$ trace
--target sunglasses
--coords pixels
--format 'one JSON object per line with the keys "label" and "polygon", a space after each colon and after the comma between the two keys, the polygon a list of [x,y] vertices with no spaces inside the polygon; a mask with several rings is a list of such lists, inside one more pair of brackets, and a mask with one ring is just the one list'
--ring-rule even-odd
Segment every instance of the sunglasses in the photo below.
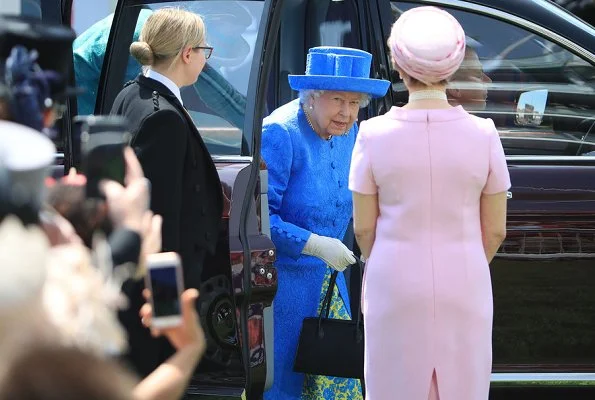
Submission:
{"label": "sunglasses", "polygon": [[194,50],[198,50],[202,49],[204,52],[206,60],[207,58],[208,60],[211,56],[214,49],[213,47],[205,46],[198,46],[191,48]]}

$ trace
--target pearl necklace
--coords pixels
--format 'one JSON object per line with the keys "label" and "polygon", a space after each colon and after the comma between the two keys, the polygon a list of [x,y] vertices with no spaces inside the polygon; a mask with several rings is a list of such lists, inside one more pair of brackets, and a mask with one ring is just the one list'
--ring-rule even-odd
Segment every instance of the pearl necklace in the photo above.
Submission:
{"label": "pearl necklace", "polygon": [[430,99],[435,100],[442,100],[447,101],[447,97],[445,92],[438,90],[421,90],[409,93],[409,102],[421,100],[426,100]]}
{"label": "pearl necklace", "polygon": [[[311,128],[314,132],[318,134],[314,128],[309,115],[305,108],[305,106],[302,106],[302,108],[306,117],[308,123]],[[324,140],[330,141],[332,137],[333,136],[329,134],[327,138]]]}

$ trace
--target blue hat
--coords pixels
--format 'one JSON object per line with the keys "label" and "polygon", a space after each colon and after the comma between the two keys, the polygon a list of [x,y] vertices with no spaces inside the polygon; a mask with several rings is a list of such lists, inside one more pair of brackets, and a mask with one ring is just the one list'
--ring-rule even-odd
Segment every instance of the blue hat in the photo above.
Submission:
{"label": "blue hat", "polygon": [[341,47],[322,46],[310,48],[307,58],[306,75],[288,75],[290,87],[295,90],[327,90],[365,93],[373,97],[381,97],[385,95],[390,84],[387,80],[369,78],[372,56],[369,52],[356,49]]}

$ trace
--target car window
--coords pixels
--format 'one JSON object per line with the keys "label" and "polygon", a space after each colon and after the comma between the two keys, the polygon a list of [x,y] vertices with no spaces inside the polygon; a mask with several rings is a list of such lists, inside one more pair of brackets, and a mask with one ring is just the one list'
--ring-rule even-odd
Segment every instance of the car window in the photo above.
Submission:
{"label": "car window", "polygon": [[[595,155],[595,116],[595,67],[580,57],[549,39],[502,20],[461,10],[447,9],[462,25],[467,36],[467,54],[461,69],[451,78],[447,91],[451,104],[460,104],[470,112],[479,116],[492,118],[498,128],[506,155],[537,155],[558,156]],[[407,97],[405,88],[393,73],[394,83],[393,87],[397,105],[405,104]],[[419,5],[406,2],[392,2],[392,10],[396,19],[402,12]]]}
{"label": "car window", "polygon": [[21,0],[21,11],[22,15],[32,18],[38,19],[42,19],[42,13],[41,0]]}
{"label": "car window", "polygon": [[8,14],[18,14],[31,19],[42,20],[45,22],[58,24],[62,23],[61,0],[2,0],[0,2],[3,12],[8,12]]}
{"label": "car window", "polygon": [[92,3],[87,0],[72,0],[71,21],[71,26],[79,36],[94,24],[114,12],[116,6],[117,0],[94,0]]}
{"label": "car window", "polygon": [[78,35],[73,44],[73,57],[76,85],[83,89],[77,97],[77,109],[73,114],[84,115],[89,115],[94,113],[99,81],[110,31],[113,19],[113,13],[116,4],[116,0],[97,0],[92,3],[85,0],[74,0],[72,7],[72,27]]}
{"label": "car window", "polygon": [[[137,40],[144,23],[155,10],[165,7],[179,7],[198,14],[203,18],[207,31],[207,43],[215,49],[195,84],[181,89],[183,102],[197,126],[209,150],[212,155],[246,155],[248,148],[243,130],[249,80],[260,21],[264,6],[264,1],[223,1],[182,1],[176,2],[166,1],[160,2],[146,1],[150,4],[130,6],[130,10],[139,7],[134,36],[128,40]],[[128,61],[122,86],[128,81],[133,79],[141,72],[141,66],[127,53]],[[99,79],[100,68],[94,72],[94,78]]]}
{"label": "car window", "polygon": [[306,27],[306,43],[308,48],[318,46],[339,46],[357,48],[361,47],[358,10],[354,0],[340,1],[320,1],[314,2],[307,8]]}
{"label": "car window", "polygon": [[[344,1],[318,1],[310,3],[307,8],[305,32],[306,30],[306,36],[304,53],[307,53],[309,48],[319,46],[334,46],[362,49],[362,33],[360,27],[360,19],[361,13],[357,5],[355,0],[346,0]],[[361,109],[358,117],[361,121],[367,118],[366,109]],[[296,97],[298,92],[293,92]]]}

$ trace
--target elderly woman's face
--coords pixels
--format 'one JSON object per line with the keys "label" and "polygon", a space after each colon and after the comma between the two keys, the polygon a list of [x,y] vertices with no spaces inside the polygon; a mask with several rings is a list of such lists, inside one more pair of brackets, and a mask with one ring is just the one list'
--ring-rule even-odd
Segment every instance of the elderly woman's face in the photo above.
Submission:
{"label": "elderly woman's face", "polygon": [[362,97],[361,93],[347,92],[324,91],[319,97],[315,97],[311,99],[313,108],[310,112],[310,116],[316,130],[319,134],[326,135],[341,135],[350,130],[357,118]]}
{"label": "elderly woman's face", "polygon": [[488,93],[488,87],[492,80],[484,73],[482,65],[475,50],[467,50],[464,60],[460,68],[451,79],[451,82],[447,89],[447,94],[452,105],[461,105],[467,110],[483,110],[486,108]]}

